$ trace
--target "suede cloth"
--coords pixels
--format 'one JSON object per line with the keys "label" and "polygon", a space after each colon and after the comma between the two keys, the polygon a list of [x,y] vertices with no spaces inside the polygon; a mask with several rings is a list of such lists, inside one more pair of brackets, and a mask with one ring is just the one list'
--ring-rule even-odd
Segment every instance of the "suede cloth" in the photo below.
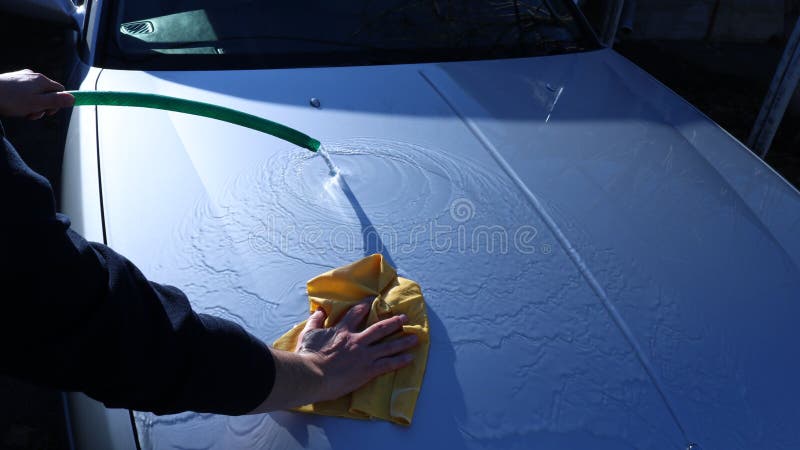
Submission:
{"label": "suede cloth", "polygon": [[[419,286],[413,281],[397,276],[395,271],[380,254],[374,254],[359,261],[327,272],[314,278],[307,283],[310,314],[322,307],[326,313],[325,327],[334,326],[343,316],[349,308],[369,297],[375,297],[366,321],[366,326],[398,314],[406,314],[409,322],[403,326],[403,333],[414,333],[419,339],[419,344],[410,351],[414,358],[411,365],[376,378],[352,393],[334,400],[307,405],[294,409],[301,412],[361,419],[381,419],[404,425],[411,425],[417,399],[426,367],[429,347],[429,328],[423,297]],[[275,348],[290,351],[295,349],[299,335],[305,325],[305,321],[294,327],[274,343]],[[395,339],[401,335],[397,333],[386,339]]]}

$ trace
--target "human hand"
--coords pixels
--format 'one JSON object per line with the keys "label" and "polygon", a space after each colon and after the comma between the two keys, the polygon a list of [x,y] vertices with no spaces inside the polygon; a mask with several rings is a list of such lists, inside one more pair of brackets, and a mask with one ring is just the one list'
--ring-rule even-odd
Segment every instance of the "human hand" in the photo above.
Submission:
{"label": "human hand", "polygon": [[408,366],[412,361],[411,355],[401,353],[418,344],[416,335],[405,336],[383,342],[382,339],[400,330],[408,318],[404,315],[396,316],[377,322],[363,331],[357,331],[369,312],[371,302],[365,302],[354,305],[334,327],[323,328],[326,312],[319,310],[312,314],[298,337],[298,343],[294,353],[272,348],[271,351],[275,365],[275,377],[271,392],[263,402],[250,413],[255,414],[294,407],[325,400],[331,400],[354,391],[375,377]]}
{"label": "human hand", "polygon": [[359,332],[358,330],[370,310],[371,301],[358,303],[348,311],[339,323],[332,327],[322,328],[326,317],[324,310],[318,309],[308,320],[305,327],[300,334],[295,352],[309,359],[319,369],[323,376],[323,382],[316,401],[334,399],[351,392],[357,389],[375,377],[408,366],[412,361],[412,355],[403,352],[417,345],[417,336],[409,335],[383,342],[384,338],[400,331],[408,319],[405,315],[399,315],[378,322]]}
{"label": "human hand", "polygon": [[45,115],[53,115],[61,108],[72,106],[74,102],[74,96],[64,92],[64,86],[52,80],[41,74],[26,69],[20,71],[0,74],[0,116],[11,117],[25,117],[32,120],[40,119]]}

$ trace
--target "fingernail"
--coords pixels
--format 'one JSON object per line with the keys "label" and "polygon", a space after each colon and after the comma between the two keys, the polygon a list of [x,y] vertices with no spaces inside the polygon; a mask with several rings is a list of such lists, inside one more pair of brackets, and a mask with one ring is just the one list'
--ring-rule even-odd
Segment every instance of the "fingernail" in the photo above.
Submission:
{"label": "fingernail", "polygon": [[406,323],[408,322],[408,318],[405,314],[401,314],[398,316],[402,319],[400,320],[404,323]]}

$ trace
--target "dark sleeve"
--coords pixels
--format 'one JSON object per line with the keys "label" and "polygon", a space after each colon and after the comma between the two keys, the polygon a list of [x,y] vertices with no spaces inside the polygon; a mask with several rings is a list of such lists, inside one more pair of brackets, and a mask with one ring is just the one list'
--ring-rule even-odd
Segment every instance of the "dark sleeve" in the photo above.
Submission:
{"label": "dark sleeve", "polygon": [[258,406],[271,391],[274,380],[274,362],[268,347],[233,322],[194,312],[184,294],[176,288],[149,282],[132,263],[106,246],[88,242],[69,229],[69,219],[55,212],[53,194],[49,183],[26,166],[4,138],[0,156],[0,337],[0,372],[64,390],[81,391],[111,407],[121,407],[164,414],[189,410],[233,415],[246,413]]}

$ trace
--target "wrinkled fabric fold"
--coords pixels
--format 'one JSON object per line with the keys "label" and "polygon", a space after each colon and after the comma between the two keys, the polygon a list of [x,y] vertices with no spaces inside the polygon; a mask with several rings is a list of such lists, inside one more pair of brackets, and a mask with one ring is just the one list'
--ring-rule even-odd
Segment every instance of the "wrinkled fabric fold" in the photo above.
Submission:
{"label": "wrinkled fabric fold", "polygon": [[[416,334],[420,343],[409,352],[414,356],[411,365],[376,378],[352,393],[334,400],[307,405],[294,409],[301,412],[361,419],[381,419],[404,425],[411,425],[427,362],[429,346],[429,330],[423,295],[419,286],[413,281],[397,276],[396,272],[380,254],[374,254],[356,262],[330,271],[315,277],[307,283],[310,314],[322,307],[326,313],[325,327],[333,326],[339,321],[350,307],[368,297],[375,297],[366,321],[366,326],[398,314],[406,314],[409,322],[403,326],[403,334]],[[274,343],[275,348],[290,351],[294,350],[300,333],[305,325],[305,321],[294,327]],[[397,333],[386,339],[396,339],[402,335]]]}

